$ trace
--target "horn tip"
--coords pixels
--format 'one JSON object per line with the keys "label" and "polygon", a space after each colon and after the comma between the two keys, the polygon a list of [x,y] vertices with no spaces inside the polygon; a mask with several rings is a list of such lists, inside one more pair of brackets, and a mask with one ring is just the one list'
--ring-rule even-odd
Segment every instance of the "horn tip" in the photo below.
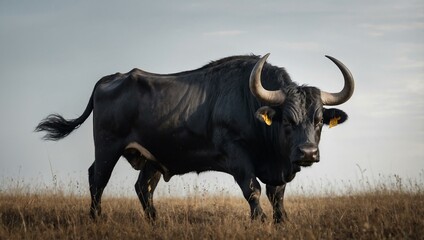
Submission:
{"label": "horn tip", "polygon": [[339,60],[331,56],[327,55],[324,56],[326,57],[336,64],[336,65],[340,66],[338,65],[343,65]]}
{"label": "horn tip", "polygon": [[260,58],[264,61],[266,61],[270,54],[271,53],[268,53],[264,55]]}
{"label": "horn tip", "polygon": [[324,56],[332,60],[332,59],[336,59],[334,57],[327,55]]}
{"label": "horn tip", "polygon": [[270,54],[271,53],[268,53],[266,54],[259,58],[261,59],[258,61],[263,63],[261,64],[265,63]]}

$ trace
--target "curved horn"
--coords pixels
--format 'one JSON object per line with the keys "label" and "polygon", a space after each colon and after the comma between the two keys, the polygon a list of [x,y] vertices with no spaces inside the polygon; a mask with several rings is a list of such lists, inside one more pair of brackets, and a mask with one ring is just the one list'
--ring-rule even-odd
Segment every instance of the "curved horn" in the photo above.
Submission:
{"label": "curved horn", "polygon": [[342,73],[344,77],[344,86],[343,88],[340,92],[336,93],[329,93],[321,90],[321,98],[323,105],[339,105],[349,100],[352,95],[354,91],[354,79],[351,73],[347,67],[342,63],[338,60],[330,56],[325,56],[331,60],[331,61],[335,63]]}
{"label": "curved horn", "polygon": [[265,103],[272,105],[280,105],[284,102],[285,98],[285,94],[280,90],[271,91],[269,90],[264,89],[261,83],[261,74],[263,66],[265,63],[269,55],[269,53],[268,53],[259,60],[255,65],[251,72],[249,83],[249,86],[252,93],[257,99]]}

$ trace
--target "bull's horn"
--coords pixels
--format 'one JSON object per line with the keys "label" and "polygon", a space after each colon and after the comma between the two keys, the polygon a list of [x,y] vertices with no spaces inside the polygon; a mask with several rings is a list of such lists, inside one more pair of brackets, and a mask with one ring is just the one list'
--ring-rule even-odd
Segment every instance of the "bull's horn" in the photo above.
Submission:
{"label": "bull's horn", "polygon": [[330,56],[325,55],[327,56],[326,57],[336,64],[342,73],[344,77],[344,86],[342,90],[340,92],[336,93],[329,93],[321,90],[321,98],[323,105],[339,105],[349,100],[352,95],[354,91],[354,79],[351,73],[347,67],[342,63],[338,60]]}
{"label": "bull's horn", "polygon": [[269,53],[268,53],[259,60],[255,65],[251,73],[249,82],[249,86],[252,93],[257,99],[265,103],[272,105],[280,105],[284,102],[285,98],[285,94],[280,90],[271,91],[269,90],[264,89],[261,83],[261,74],[263,66],[265,63],[269,55]]}

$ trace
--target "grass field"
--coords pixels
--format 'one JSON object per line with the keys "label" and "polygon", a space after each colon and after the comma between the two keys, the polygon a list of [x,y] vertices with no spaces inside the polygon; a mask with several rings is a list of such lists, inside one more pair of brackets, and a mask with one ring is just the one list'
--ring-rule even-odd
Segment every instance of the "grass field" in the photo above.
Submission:
{"label": "grass field", "polygon": [[158,220],[152,224],[145,219],[138,200],[134,198],[114,198],[108,197],[103,199],[103,217],[94,223],[88,216],[89,197],[78,196],[59,193],[26,193],[9,191],[0,193],[0,239],[198,239],[424,239],[424,194],[420,187],[418,191],[387,190],[381,189],[339,196],[291,196],[286,199],[286,208],[290,221],[280,225],[273,225],[271,208],[266,198],[262,198],[262,205],[268,217],[267,222],[253,221],[249,220],[249,207],[244,199],[236,197],[198,195],[181,198],[163,197],[156,199],[156,207],[158,211]]}

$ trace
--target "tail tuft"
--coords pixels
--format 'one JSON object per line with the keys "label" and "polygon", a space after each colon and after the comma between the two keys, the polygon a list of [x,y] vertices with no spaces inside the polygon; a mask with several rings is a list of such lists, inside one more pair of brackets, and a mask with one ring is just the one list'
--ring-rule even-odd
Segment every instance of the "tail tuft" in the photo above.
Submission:
{"label": "tail tuft", "polygon": [[49,115],[39,123],[36,127],[34,131],[37,132],[45,131],[47,135],[43,136],[44,141],[45,140],[57,141],[69,135],[72,131],[76,129],[88,118],[91,113],[93,109],[93,95],[99,81],[95,86],[93,90],[92,94],[88,103],[85,110],[81,116],[75,119],[68,120],[64,119],[61,115],[57,114],[53,114]]}
{"label": "tail tuft", "polygon": [[47,132],[45,136],[42,138],[45,140],[49,140],[56,141],[61,139],[67,136],[74,130],[78,128],[83,122],[79,118],[71,120],[67,120],[62,117],[61,115],[57,114],[51,114],[44,119],[39,123],[35,129],[35,132],[39,132],[43,131]]}

